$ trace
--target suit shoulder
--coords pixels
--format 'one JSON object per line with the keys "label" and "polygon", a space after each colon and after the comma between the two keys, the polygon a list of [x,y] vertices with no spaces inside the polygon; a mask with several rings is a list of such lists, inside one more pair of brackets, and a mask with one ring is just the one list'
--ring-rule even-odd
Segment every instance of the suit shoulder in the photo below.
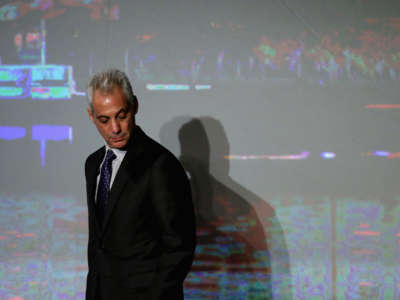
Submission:
{"label": "suit shoulder", "polygon": [[92,162],[96,160],[96,159],[101,153],[104,147],[105,146],[101,147],[94,152],[89,155],[86,159],[85,164],[85,168],[87,168]]}
{"label": "suit shoulder", "polygon": [[174,165],[177,167],[182,168],[182,166],[179,160],[175,155],[162,145],[156,141],[151,138],[147,136],[147,140],[146,155],[152,158],[153,164],[156,164],[160,166],[163,165]]}
{"label": "suit shoulder", "polygon": [[156,141],[150,138],[149,139],[149,143],[152,150],[151,151],[154,156],[155,159],[161,158],[170,159],[179,162],[175,155],[162,145]]}

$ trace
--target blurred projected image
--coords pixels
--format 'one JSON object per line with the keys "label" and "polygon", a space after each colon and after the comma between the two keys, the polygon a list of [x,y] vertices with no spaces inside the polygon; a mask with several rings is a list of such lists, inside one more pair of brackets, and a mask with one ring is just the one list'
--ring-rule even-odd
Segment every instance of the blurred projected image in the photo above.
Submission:
{"label": "blurred projected image", "polygon": [[[400,18],[383,18],[374,20],[366,19],[360,27],[335,26],[317,35],[305,31],[300,33],[296,39],[290,38],[277,38],[261,34],[257,42],[253,36],[250,40],[245,25],[231,23],[221,24],[213,22],[202,26],[209,27],[209,39],[215,38],[219,40],[219,50],[204,46],[194,47],[181,58],[154,53],[148,53],[141,56],[134,55],[133,62],[125,68],[132,68],[138,80],[156,82],[183,82],[188,84],[175,89],[196,89],[190,85],[195,83],[212,84],[225,83],[232,80],[255,81],[274,79],[288,80],[293,79],[303,79],[309,82],[323,85],[331,81],[350,81],[361,82],[368,80],[398,80],[400,68],[400,40],[398,36],[400,28]],[[147,40],[138,35],[136,43],[142,47],[157,49],[162,48],[161,39],[161,33],[147,35]],[[126,50],[125,57],[130,57],[135,51]],[[168,65],[169,69],[158,69],[160,65]],[[202,37],[203,44],[207,44],[207,37]],[[237,43],[232,47],[231,42]]]}
{"label": "blurred projected image", "polygon": [[44,38],[37,27],[33,28],[33,29],[26,32],[20,32],[16,33],[14,40],[14,44],[16,49],[18,58],[24,62],[39,63],[41,58],[41,53],[42,43]]}
{"label": "blurred projected image", "polygon": [[[14,42],[17,52],[16,60],[21,63],[16,65],[6,64],[0,65],[0,100],[31,98],[35,100],[47,100],[70,99],[73,94],[76,94],[72,66],[50,64],[46,64],[46,35],[45,20],[43,19],[39,22],[40,26],[40,32],[37,26],[33,32],[28,32],[24,34],[18,31],[15,35]],[[16,26],[20,28],[25,26]]]}
{"label": "blurred projected image", "polygon": [[[134,84],[144,118],[137,120],[154,137],[174,119],[189,115],[205,124],[203,131],[179,122],[160,141],[179,157],[190,177],[196,209],[198,240],[193,268],[185,282],[185,300],[335,299],[339,300],[400,299],[400,220],[399,160],[400,156],[399,116],[400,44],[400,2],[388,0],[328,1],[317,0],[239,1],[224,0],[212,1],[148,0],[142,1],[101,0],[0,0],[0,149],[0,300],[56,299],[71,300],[84,299],[87,270],[87,208],[84,181],[84,157],[103,143],[91,131],[86,109],[86,82],[91,75],[107,67],[124,70]],[[220,121],[220,128],[209,120]]]}
{"label": "blurred projected image", "polygon": [[[230,204],[239,202],[238,196],[224,189],[220,183],[213,182],[218,185],[218,198],[224,194],[226,198],[214,199],[219,207],[220,217],[205,221],[200,214],[195,264],[185,283],[185,299],[331,299],[334,293],[337,299],[397,299],[400,295],[400,278],[398,265],[389,263],[399,255],[398,241],[400,224],[396,216],[400,213],[400,205],[388,209],[372,199],[330,199],[326,197],[315,199],[293,196],[289,198],[282,195],[268,201],[277,208],[274,213],[262,203],[250,210],[245,207],[232,208]],[[86,209],[83,204],[72,198],[47,194],[31,194],[23,196],[2,195],[0,199],[0,244],[1,248],[0,289],[0,299],[83,299],[87,267],[82,255],[86,250]],[[335,256],[331,251],[322,251],[332,239],[332,226],[336,226]],[[331,213],[336,214],[336,224],[331,223]],[[255,213],[266,216],[260,221]]]}
{"label": "blurred projected image", "polygon": [[87,242],[86,233],[86,220],[87,216],[84,207],[74,199],[67,197],[37,193],[22,196],[0,195],[0,259],[0,299],[84,299],[84,287],[87,267],[81,257]]}
{"label": "blurred projected image", "polygon": [[35,100],[69,100],[74,92],[74,83],[72,75],[72,66],[52,65],[0,65],[0,100],[31,98]]}
{"label": "blurred projected image", "polygon": [[[108,61],[124,68],[127,73],[135,76],[136,81],[145,85],[148,90],[209,90],[215,85],[234,81],[259,82],[267,80],[286,80],[301,79],[314,84],[324,85],[332,81],[345,81],[362,82],[366,80],[398,80],[400,69],[400,17],[367,17],[370,13],[367,9],[354,20],[340,23],[310,25],[305,19],[314,19],[314,15],[292,14],[288,20],[291,6],[264,4],[251,19],[241,16],[239,11],[230,14],[216,6],[212,14],[206,9],[202,8],[203,17],[191,17],[193,12],[184,8],[174,9],[174,2],[167,4],[154,0],[140,5],[134,2],[104,1],[16,1],[0,6],[0,22],[12,30],[4,38],[2,64],[13,64],[7,68],[19,70],[14,64],[44,64],[50,60],[52,64],[68,65],[68,75],[64,75],[62,84],[69,87],[70,91],[55,90],[47,92],[48,96],[40,95],[39,98],[70,98],[75,88],[72,76],[73,70],[88,77],[94,70],[96,62]],[[119,32],[108,36],[102,51],[81,46],[99,30],[100,22],[107,22],[110,32]],[[282,33],[265,26],[271,21],[263,19],[262,10],[288,15],[273,26],[282,26]],[[1,97],[30,96],[30,94],[5,89]],[[168,25],[171,13],[180,22],[181,26]],[[18,77],[19,85],[30,79],[28,75]],[[68,19],[71,15],[81,26],[71,25]],[[31,84],[47,89],[46,85],[33,80]],[[1,80],[7,83],[11,80],[7,75]],[[118,45],[111,55],[111,45]],[[325,7],[327,13],[336,8]],[[61,34],[65,43],[58,43]],[[62,80],[49,76],[48,80]]]}

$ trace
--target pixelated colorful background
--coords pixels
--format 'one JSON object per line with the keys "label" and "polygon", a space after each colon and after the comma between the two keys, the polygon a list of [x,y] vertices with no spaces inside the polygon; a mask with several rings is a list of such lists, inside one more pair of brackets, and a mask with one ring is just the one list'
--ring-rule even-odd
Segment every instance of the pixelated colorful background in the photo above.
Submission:
{"label": "pixelated colorful background", "polygon": [[196,211],[198,244],[193,267],[185,282],[185,299],[284,299],[400,299],[399,243],[400,153],[399,131],[400,87],[400,2],[388,0],[325,1],[319,0],[236,1],[222,0],[212,2],[169,0],[128,1],[112,0],[5,0],[0,6],[0,300],[55,299],[84,299],[86,275],[87,218],[83,164],[87,155],[103,144],[86,113],[86,83],[92,74],[107,67],[115,67],[127,72],[140,103],[137,122],[150,136],[159,141],[179,157],[190,178]]}

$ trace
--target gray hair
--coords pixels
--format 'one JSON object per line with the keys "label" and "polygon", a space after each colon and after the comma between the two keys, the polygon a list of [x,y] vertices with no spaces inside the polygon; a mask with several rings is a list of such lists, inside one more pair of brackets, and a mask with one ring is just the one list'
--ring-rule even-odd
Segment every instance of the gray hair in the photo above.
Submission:
{"label": "gray hair", "polygon": [[88,104],[89,108],[93,111],[93,95],[95,90],[105,93],[111,93],[114,87],[120,87],[129,104],[135,108],[137,104],[136,96],[134,94],[129,79],[125,73],[117,69],[108,69],[101,72],[96,73],[90,80],[87,89],[87,96]]}

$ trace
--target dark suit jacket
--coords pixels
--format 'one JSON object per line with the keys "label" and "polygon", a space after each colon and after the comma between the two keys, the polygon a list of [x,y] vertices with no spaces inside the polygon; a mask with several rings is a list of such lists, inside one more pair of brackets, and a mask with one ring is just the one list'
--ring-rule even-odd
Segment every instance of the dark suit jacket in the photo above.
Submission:
{"label": "dark suit jacket", "polygon": [[183,282],[190,269],[193,260],[195,245],[195,221],[189,181],[179,161],[165,148],[147,136],[137,125],[133,130],[131,138],[127,146],[127,152],[116,175],[110,194],[109,200],[102,226],[100,225],[96,216],[95,199],[96,180],[105,151],[104,146],[88,157],[85,164],[89,226],[88,259],[89,272],[87,278],[86,299],[97,299],[96,292],[101,294],[101,300],[134,299],[136,293],[147,290],[151,292],[151,297],[145,299],[183,299]]}

